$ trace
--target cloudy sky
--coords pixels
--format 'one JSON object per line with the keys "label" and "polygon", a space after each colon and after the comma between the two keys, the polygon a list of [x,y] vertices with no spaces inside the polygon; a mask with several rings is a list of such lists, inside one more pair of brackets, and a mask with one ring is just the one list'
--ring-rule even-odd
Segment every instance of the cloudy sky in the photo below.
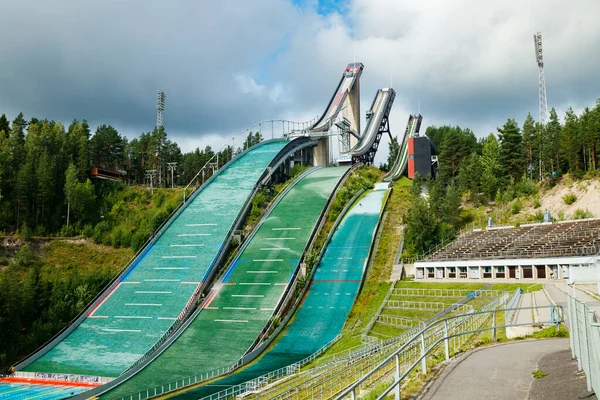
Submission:
{"label": "cloudy sky", "polygon": [[[102,123],[112,124],[129,138],[152,129],[155,123],[156,91],[161,88],[167,95],[164,126],[184,151],[208,144],[215,146],[257,121],[280,118],[306,120],[322,113],[347,63],[355,59],[366,64],[361,81],[362,113],[368,108],[378,88],[392,86],[398,91],[390,124],[394,134],[402,134],[409,113],[417,113],[419,105],[426,125],[455,124],[471,128],[479,137],[489,133],[511,116],[522,123],[528,112],[537,115],[537,77],[532,34],[540,29],[544,35],[544,52],[549,105],[564,111],[570,104],[577,110],[593,105],[600,94],[600,24],[600,3],[596,0],[349,0],[181,0],[167,1],[149,0],[56,1],[0,0],[0,111],[12,118],[21,111],[29,118],[33,116],[64,121],[86,118],[93,127]],[[384,143],[376,162],[384,161],[388,146]]]}

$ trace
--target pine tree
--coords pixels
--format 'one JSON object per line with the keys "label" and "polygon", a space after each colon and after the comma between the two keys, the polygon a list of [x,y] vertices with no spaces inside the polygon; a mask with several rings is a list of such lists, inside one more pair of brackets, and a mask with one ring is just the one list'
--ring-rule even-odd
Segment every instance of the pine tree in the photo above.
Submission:
{"label": "pine tree", "polygon": [[560,150],[559,141],[560,133],[562,130],[562,125],[560,124],[556,110],[553,107],[550,112],[550,118],[545,129],[543,131],[545,135],[543,139],[544,143],[547,143],[546,150],[544,153],[544,159],[549,161],[549,172],[552,174],[559,172],[559,154]]}
{"label": "pine tree", "polygon": [[537,148],[536,145],[536,132],[535,123],[531,113],[529,113],[524,123],[523,128],[523,142],[524,158],[525,162],[524,167],[527,172],[529,179],[533,179],[534,170],[537,168],[535,161],[537,160],[536,153]]}
{"label": "pine tree", "polygon": [[389,151],[387,161],[387,169],[388,171],[392,169],[397,158],[400,147],[398,140],[398,137],[392,136],[389,143],[388,142],[388,147]]}
{"label": "pine tree", "polygon": [[481,179],[483,191],[491,201],[493,195],[495,195],[500,185],[500,178],[502,174],[502,163],[499,144],[494,134],[490,134],[484,143],[482,151],[481,163],[483,167],[483,171]]}
{"label": "pine tree", "polygon": [[10,125],[8,119],[7,119],[5,114],[2,114],[0,117],[0,132],[3,131],[7,136],[10,130]]}
{"label": "pine tree", "polygon": [[576,174],[580,169],[580,161],[579,159],[581,146],[580,143],[580,129],[578,117],[570,107],[566,113],[565,120],[565,124],[559,135],[561,170],[565,172],[568,171],[573,174]]}
{"label": "pine tree", "polygon": [[517,123],[514,119],[509,119],[502,128],[498,128],[500,144],[500,148],[503,163],[509,176],[512,176],[515,181],[521,177],[522,173],[522,138],[520,130]]}

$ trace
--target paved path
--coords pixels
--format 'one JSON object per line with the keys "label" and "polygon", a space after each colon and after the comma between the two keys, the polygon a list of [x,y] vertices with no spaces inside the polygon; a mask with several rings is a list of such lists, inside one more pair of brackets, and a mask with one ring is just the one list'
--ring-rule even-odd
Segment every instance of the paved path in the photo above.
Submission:
{"label": "paved path", "polygon": [[[533,324],[532,317],[532,309],[528,309],[524,310],[517,311],[517,315],[514,319],[516,323],[521,324]],[[520,299],[518,305],[519,308],[531,307],[533,306],[532,301],[532,293],[525,293],[520,295]]]}
{"label": "paved path", "polygon": [[[570,361],[569,339],[550,339],[546,340],[515,342],[475,350],[447,367],[428,392],[420,400],[449,400],[478,399],[499,400],[542,399],[546,400],[575,399],[586,392],[585,378],[577,372],[576,363]],[[531,374],[539,368],[549,375],[536,381]],[[597,398],[593,396],[588,399]]]}
{"label": "paved path", "polygon": [[[568,308],[566,292],[566,288],[564,282],[557,283],[548,283],[544,285],[544,287],[552,300],[557,304],[563,307],[567,322],[567,326],[570,330],[569,316],[568,315]],[[600,301],[579,290],[578,289],[575,293],[577,299],[586,303],[588,307],[596,312],[596,316],[600,319]]]}
{"label": "paved path", "polygon": [[[540,306],[549,306],[550,302],[543,290],[539,290],[533,293],[534,301],[534,305],[539,307]],[[536,322],[547,322],[551,320],[551,312],[550,308],[545,308],[541,309],[537,309],[535,313]]]}

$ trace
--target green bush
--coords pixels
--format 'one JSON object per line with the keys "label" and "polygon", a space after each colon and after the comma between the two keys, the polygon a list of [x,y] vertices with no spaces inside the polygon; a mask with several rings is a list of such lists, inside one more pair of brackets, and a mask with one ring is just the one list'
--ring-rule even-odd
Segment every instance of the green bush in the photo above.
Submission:
{"label": "green bush", "polygon": [[541,203],[539,198],[536,198],[533,203],[533,208],[535,208],[536,209],[541,207]]}
{"label": "green bush", "polygon": [[511,213],[514,215],[519,214],[519,213],[522,209],[522,204],[520,200],[518,199],[514,201],[513,201],[511,205]]}
{"label": "green bush", "polygon": [[577,197],[574,193],[570,192],[569,192],[562,197],[563,202],[567,205],[570,205],[577,201]]}
{"label": "green bush", "polygon": [[147,240],[149,237],[151,235],[140,231],[137,231],[132,234],[131,242],[131,246],[134,252],[136,252],[141,249],[141,248]]}
{"label": "green bush", "polygon": [[88,237],[88,238],[93,236],[94,230],[93,226],[90,224],[86,224],[88,225],[85,225],[81,233],[83,237]]}
{"label": "green bush", "polygon": [[102,244],[105,242],[105,238],[110,231],[110,227],[107,221],[101,221],[95,226],[92,237],[93,242],[97,244]]}
{"label": "green bush", "polygon": [[17,252],[15,256],[11,261],[13,265],[17,266],[26,267],[33,265],[37,260],[37,258],[33,252],[28,244],[24,244],[26,245],[21,246]]}
{"label": "green bush", "polygon": [[538,188],[536,184],[532,181],[525,177],[515,184],[514,192],[516,197],[520,197],[529,196],[538,192]]}
{"label": "green bush", "polygon": [[25,222],[24,222],[21,228],[21,235],[25,238],[27,239],[32,237],[32,232],[27,223]]}
{"label": "green bush", "polygon": [[573,219],[582,219],[593,218],[593,214],[588,210],[576,209],[573,216]]}
{"label": "green bush", "polygon": [[68,225],[63,225],[59,233],[61,237],[71,237],[76,235],[76,231],[74,226],[72,225],[66,226]]}

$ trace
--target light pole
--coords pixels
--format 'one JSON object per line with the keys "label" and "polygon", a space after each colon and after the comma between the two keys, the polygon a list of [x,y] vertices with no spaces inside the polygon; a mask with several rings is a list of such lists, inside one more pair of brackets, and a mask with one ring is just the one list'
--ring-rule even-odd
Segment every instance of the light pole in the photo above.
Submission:
{"label": "light pole", "polygon": [[175,170],[177,166],[177,162],[167,162],[168,168],[171,172],[171,181],[172,189],[174,186],[174,182],[173,178],[174,174],[174,170]]}
{"label": "light pole", "polygon": [[146,178],[149,178],[150,180],[150,182],[151,192],[153,196],[153,178],[156,171],[157,170],[146,170]]}

